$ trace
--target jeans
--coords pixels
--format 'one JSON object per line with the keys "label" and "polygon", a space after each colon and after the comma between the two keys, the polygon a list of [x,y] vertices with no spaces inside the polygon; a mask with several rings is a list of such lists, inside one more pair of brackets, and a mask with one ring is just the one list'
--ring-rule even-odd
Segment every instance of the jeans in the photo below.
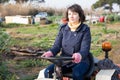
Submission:
{"label": "jeans", "polygon": [[[71,71],[73,79],[74,80],[84,80],[84,76],[87,71],[89,67],[89,65],[87,63],[81,62],[77,64],[72,65],[74,66],[69,66],[69,67],[66,65],[62,67],[62,71],[63,75],[65,73],[70,73]],[[47,67],[44,73],[46,79],[47,78],[53,78],[53,75],[52,75],[54,72],[54,64],[51,64],[51,65]]]}

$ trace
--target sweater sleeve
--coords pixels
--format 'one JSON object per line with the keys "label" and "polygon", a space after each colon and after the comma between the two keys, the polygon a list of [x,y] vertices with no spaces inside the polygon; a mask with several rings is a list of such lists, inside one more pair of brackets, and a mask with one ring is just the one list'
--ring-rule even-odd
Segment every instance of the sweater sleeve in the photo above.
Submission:
{"label": "sweater sleeve", "polygon": [[91,36],[90,29],[91,28],[87,27],[84,33],[83,38],[81,43],[81,47],[80,51],[79,51],[82,56],[82,58],[84,58],[89,54],[91,42]]}
{"label": "sweater sleeve", "polygon": [[62,41],[63,35],[62,30],[63,26],[61,26],[57,35],[54,43],[51,49],[50,50],[53,54],[54,56],[58,55],[56,54],[59,53],[61,49],[62,45]]}

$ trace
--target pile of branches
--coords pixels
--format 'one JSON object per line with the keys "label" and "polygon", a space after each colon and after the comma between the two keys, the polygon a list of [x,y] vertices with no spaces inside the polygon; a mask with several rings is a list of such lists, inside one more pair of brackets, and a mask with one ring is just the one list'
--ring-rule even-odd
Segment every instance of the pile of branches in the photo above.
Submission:
{"label": "pile of branches", "polygon": [[41,49],[30,48],[32,47],[24,48],[17,47],[13,47],[10,49],[10,53],[9,53],[6,55],[14,59],[15,60],[22,60],[30,58],[38,58],[46,51],[42,51]]}

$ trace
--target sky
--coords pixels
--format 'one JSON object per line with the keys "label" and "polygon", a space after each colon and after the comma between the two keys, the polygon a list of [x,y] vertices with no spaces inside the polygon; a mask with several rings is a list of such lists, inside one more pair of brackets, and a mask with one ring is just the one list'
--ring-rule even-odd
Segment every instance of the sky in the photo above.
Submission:
{"label": "sky", "polygon": [[[91,9],[92,4],[96,3],[98,0],[45,0],[45,3],[44,3],[47,8],[47,6],[50,7],[48,6],[55,8],[64,8],[69,6],[75,3],[80,4],[83,9],[88,8],[86,9]],[[116,4],[114,4],[113,7],[113,11],[119,11],[120,10],[118,5]]]}
{"label": "sky", "polygon": [[82,8],[86,8],[90,9],[92,4],[96,2],[97,1],[99,0],[45,0],[45,5],[48,6],[56,8],[64,8],[70,6],[70,5],[75,3],[80,4]]}
{"label": "sky", "polygon": [[[53,8],[65,8],[71,5],[77,3],[77,4],[81,5],[82,8],[85,9],[87,8],[87,9],[91,9],[91,6],[99,0],[45,0],[45,3],[43,3],[39,5],[42,5],[46,7],[53,7]],[[113,5],[113,11],[119,11],[120,9],[119,9],[119,6],[116,4]],[[10,0],[10,1],[14,1],[14,0]],[[35,1],[35,0],[34,1]],[[38,4],[39,4],[39,3]]]}

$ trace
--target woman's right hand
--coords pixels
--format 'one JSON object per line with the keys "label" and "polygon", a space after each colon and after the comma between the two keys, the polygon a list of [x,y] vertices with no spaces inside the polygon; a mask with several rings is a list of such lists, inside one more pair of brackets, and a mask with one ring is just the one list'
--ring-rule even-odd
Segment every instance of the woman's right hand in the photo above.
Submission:
{"label": "woman's right hand", "polygon": [[53,53],[50,51],[48,51],[44,53],[40,56],[43,57],[49,57],[53,56]]}

